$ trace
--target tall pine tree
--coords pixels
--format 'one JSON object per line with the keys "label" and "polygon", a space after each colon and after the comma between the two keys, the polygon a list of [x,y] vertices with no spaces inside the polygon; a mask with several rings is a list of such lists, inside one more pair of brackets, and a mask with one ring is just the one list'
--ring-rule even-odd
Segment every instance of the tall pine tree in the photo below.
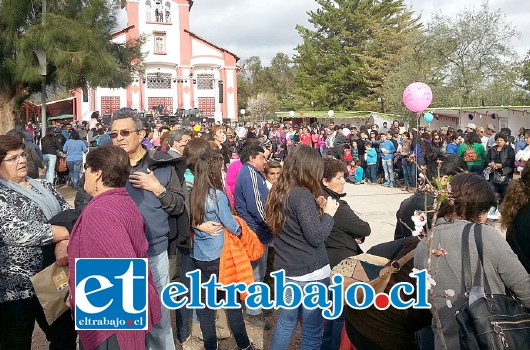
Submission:
{"label": "tall pine tree", "polygon": [[297,79],[298,92],[304,99],[306,103],[321,109],[326,108],[350,110],[365,108],[377,108],[375,92],[381,85],[385,73],[394,65],[404,46],[407,37],[418,28],[417,20],[413,18],[413,13],[406,8],[403,0],[316,0],[321,7],[317,10],[309,12],[309,21],[315,28],[296,26],[304,42],[296,48],[297,52],[293,60],[298,64]]}
{"label": "tall pine tree", "polygon": [[47,66],[46,84],[61,84],[70,89],[80,88],[86,85],[112,87],[126,87],[131,81],[131,73],[138,69],[141,62],[140,42],[112,43],[112,33],[116,23],[115,13],[122,5],[120,0],[68,0],[47,0],[47,10],[42,21],[41,1],[29,0],[0,0],[0,134],[14,126],[15,121],[21,117],[21,105],[32,93],[40,91],[42,78],[36,51],[46,52]]}

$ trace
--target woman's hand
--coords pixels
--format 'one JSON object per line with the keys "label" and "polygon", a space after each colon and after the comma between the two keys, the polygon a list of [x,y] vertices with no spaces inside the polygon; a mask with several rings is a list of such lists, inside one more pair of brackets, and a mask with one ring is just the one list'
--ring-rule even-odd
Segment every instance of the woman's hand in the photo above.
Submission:
{"label": "woman's hand", "polygon": [[67,229],[65,227],[56,225],[52,225],[52,232],[53,240],[54,242],[58,242],[69,239],[69,233]]}
{"label": "woman's hand", "polygon": [[324,209],[323,207],[323,212],[331,216],[334,216],[337,210],[339,205],[337,201],[334,199],[330,197],[329,196],[327,200],[326,201]]}
{"label": "woman's hand", "polygon": [[219,223],[211,221],[207,221],[195,227],[193,227],[201,231],[211,235],[214,236],[219,236],[223,231],[223,227],[221,223]]}
{"label": "woman's hand", "polygon": [[70,240],[66,239],[56,243],[55,247],[55,251],[56,265],[59,266],[67,266],[68,264],[68,253],[67,253],[69,241]]}
{"label": "woman's hand", "polygon": [[319,206],[323,211],[324,209],[326,204],[326,200],[324,196],[319,196],[316,201]]}

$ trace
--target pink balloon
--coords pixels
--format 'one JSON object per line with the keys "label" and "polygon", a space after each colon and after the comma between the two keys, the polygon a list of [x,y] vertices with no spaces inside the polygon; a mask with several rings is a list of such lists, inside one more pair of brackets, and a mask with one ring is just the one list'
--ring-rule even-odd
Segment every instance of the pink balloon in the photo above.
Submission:
{"label": "pink balloon", "polygon": [[420,82],[416,82],[411,84],[404,90],[403,97],[403,102],[408,109],[416,113],[419,113],[425,110],[431,104],[432,100],[432,92],[430,88],[427,84]]}

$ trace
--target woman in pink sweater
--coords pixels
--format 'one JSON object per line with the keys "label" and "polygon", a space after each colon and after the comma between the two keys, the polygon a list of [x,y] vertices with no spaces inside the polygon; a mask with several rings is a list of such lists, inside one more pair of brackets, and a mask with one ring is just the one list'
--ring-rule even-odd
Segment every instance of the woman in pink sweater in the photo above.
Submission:
{"label": "woman in pink sweater", "polygon": [[[83,189],[94,197],[83,211],[72,231],[68,249],[70,271],[69,280],[71,295],[70,303],[75,311],[75,258],[148,258],[148,243],[144,232],[145,228],[143,219],[137,206],[127,193],[124,187],[129,176],[129,158],[126,152],[117,146],[104,146],[88,153],[86,160],[85,184]],[[153,279],[149,271],[148,284],[148,330],[78,330],[81,349],[145,349],[145,334],[160,320],[161,306]]]}

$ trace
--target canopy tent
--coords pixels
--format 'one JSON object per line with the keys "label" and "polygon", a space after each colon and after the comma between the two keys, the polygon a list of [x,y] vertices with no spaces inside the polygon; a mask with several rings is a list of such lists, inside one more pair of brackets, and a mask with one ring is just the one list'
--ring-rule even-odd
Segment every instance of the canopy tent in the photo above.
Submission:
{"label": "canopy tent", "polygon": [[502,128],[509,128],[513,134],[517,132],[520,127],[530,128],[530,106],[483,106],[481,107],[461,107],[439,108],[430,108],[425,111],[433,114],[434,118],[431,123],[426,123],[422,117],[419,118],[420,125],[424,126],[429,125],[431,129],[438,129],[443,126],[449,126],[458,129],[464,129],[468,123],[472,123],[479,127],[487,127],[488,124],[493,124],[498,132]]}
{"label": "canopy tent", "polygon": [[380,113],[371,111],[342,111],[334,112],[332,117],[329,116],[327,111],[311,111],[305,112],[302,111],[294,113],[293,117],[290,116],[290,112],[275,112],[278,119],[287,121],[290,120],[297,124],[301,124],[303,123],[310,124],[314,122],[318,122],[324,124],[328,124],[332,121],[336,125],[348,124],[357,126],[377,124],[382,125],[383,122],[390,122],[394,119],[401,120],[401,117],[389,114]]}

